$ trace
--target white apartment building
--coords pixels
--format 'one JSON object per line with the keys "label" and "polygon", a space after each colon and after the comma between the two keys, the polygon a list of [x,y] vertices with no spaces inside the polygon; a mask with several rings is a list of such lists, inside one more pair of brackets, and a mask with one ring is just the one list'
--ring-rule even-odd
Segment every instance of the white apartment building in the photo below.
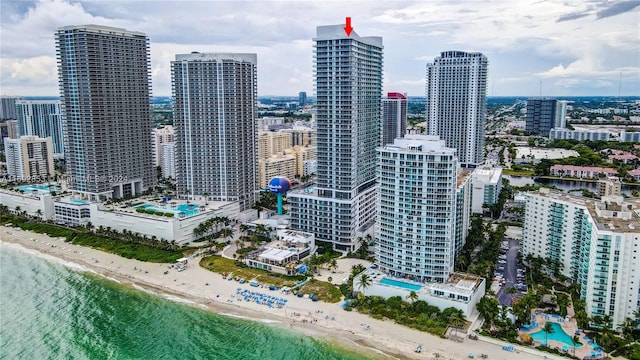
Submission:
{"label": "white apartment building", "polygon": [[381,133],[383,145],[393,143],[394,138],[403,137],[406,132],[407,126],[407,95],[402,93],[394,92],[389,92],[386,98],[382,98],[383,110]]}
{"label": "white apartment building", "polygon": [[483,214],[483,204],[493,205],[497,203],[502,186],[502,168],[497,168],[481,167],[475,169],[472,174],[473,192],[472,199],[472,212],[475,214]]}
{"label": "white apartment building", "polygon": [[154,166],[162,166],[164,160],[162,157],[162,144],[173,144],[174,142],[175,132],[172,125],[167,125],[162,128],[154,128],[151,134],[152,140],[153,156]]}
{"label": "white apartment building", "polygon": [[163,178],[169,178],[176,179],[175,149],[175,143],[166,143],[161,145],[160,150],[160,156],[161,162],[160,164]]}
{"label": "white apartment building", "polygon": [[486,94],[488,61],[484,55],[476,52],[470,53],[459,51],[445,51],[435,58],[433,63],[427,64],[427,82],[426,86],[427,106],[426,110],[428,135],[437,135],[446,142],[447,146],[456,149],[460,164],[464,167],[475,167],[481,165],[484,161],[484,151],[486,112]]}
{"label": "white apartment building", "polygon": [[543,188],[536,192],[526,193],[526,207],[522,243],[524,256],[530,255],[560,261],[562,274],[581,285],[581,298],[586,301],[586,310],[589,317],[608,315],[611,319],[614,329],[623,323],[627,317],[633,318],[634,311],[640,311],[640,199],[627,200],[620,196],[605,196],[600,200],[575,196],[553,190]]}
{"label": "white apartment building", "polygon": [[445,142],[436,136],[422,135],[406,135],[404,139],[395,139],[393,144],[388,144],[378,149],[378,170],[379,194],[377,203],[378,213],[376,219],[375,237],[376,241],[376,258],[380,271],[391,276],[405,278],[420,282],[445,282],[454,269],[456,238],[458,160],[456,156],[456,150],[445,146]]}
{"label": "white apartment building", "polygon": [[334,249],[341,251],[353,251],[359,246],[356,238],[372,232],[375,214],[376,183],[376,149],[380,143],[383,47],[381,37],[361,37],[354,31],[347,37],[342,25],[318,26],[315,40],[315,78],[317,97],[316,133],[317,159],[317,187],[288,193],[287,199],[290,205],[291,229],[313,233],[317,242],[331,242]]}
{"label": "white apartment building", "polygon": [[50,137],[42,138],[35,136],[22,136],[17,139],[4,138],[4,143],[7,172],[9,178],[23,181],[32,182],[42,181],[50,176],[53,177],[55,173],[52,142]]}
{"label": "white apartment building", "polygon": [[571,130],[564,128],[554,128],[549,130],[549,139],[552,140],[560,139],[565,140],[576,140],[583,141],[587,140],[592,141],[609,141],[611,137],[611,133],[607,131],[601,131]]}
{"label": "white apartment building", "polygon": [[640,132],[630,132],[622,131],[620,134],[620,141],[623,142],[633,142],[640,143]]}

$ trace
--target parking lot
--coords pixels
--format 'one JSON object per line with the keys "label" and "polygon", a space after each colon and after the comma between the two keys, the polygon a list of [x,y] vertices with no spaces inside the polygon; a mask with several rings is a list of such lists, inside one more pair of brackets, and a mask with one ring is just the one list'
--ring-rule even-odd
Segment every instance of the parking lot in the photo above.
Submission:
{"label": "parking lot", "polygon": [[525,293],[527,289],[527,286],[523,264],[518,264],[517,256],[520,246],[518,240],[512,239],[505,239],[501,244],[500,254],[494,275],[494,278],[499,280],[502,285],[497,294],[496,293],[498,300],[501,305],[511,305],[512,295],[507,293],[507,289],[513,287],[517,289],[519,294]]}

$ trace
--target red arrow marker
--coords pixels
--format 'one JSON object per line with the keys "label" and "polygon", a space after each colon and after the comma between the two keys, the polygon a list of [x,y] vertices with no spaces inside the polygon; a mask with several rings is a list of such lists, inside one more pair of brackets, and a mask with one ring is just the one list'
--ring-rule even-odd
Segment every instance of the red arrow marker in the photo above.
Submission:
{"label": "red arrow marker", "polygon": [[349,37],[353,29],[351,25],[351,17],[346,17],[346,26],[344,28],[345,32]]}

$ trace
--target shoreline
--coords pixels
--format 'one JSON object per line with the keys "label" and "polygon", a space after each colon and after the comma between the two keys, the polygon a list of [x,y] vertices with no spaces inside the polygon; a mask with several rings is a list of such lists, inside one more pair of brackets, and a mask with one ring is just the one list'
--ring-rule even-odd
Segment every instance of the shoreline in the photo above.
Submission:
{"label": "shoreline", "polygon": [[[29,252],[35,251],[37,256],[60,263],[74,270],[85,271],[153,295],[218,314],[257,322],[286,329],[333,344],[345,350],[376,358],[419,359],[435,359],[435,353],[440,354],[440,359],[463,359],[472,351],[477,357],[481,353],[488,354],[491,359],[511,360],[517,354],[503,351],[501,345],[491,342],[467,340],[463,343],[458,343],[396,324],[391,320],[378,320],[354,311],[346,312],[336,304],[318,302],[279,293],[263,288],[250,287],[248,283],[242,284],[224,279],[220,275],[198,266],[199,258],[195,258],[186,270],[181,272],[169,268],[170,264],[147,263],[64,242],[61,238],[54,238],[16,228],[0,226],[0,245],[10,247]],[[267,307],[235,297],[237,288],[274,295],[287,299],[287,305],[280,309]],[[553,358],[553,354],[543,353],[536,355],[527,352],[526,359]],[[417,345],[422,345],[422,353],[413,352]]]}

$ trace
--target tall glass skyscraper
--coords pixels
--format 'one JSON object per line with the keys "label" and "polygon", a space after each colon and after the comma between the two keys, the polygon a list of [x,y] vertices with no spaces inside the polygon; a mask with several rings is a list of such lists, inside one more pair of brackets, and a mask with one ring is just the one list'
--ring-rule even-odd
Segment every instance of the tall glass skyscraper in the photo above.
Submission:
{"label": "tall glass skyscraper", "polygon": [[336,250],[351,251],[358,246],[357,238],[372,232],[375,213],[375,194],[376,149],[380,143],[383,49],[381,37],[361,37],[354,32],[347,36],[342,25],[318,26],[315,40],[315,79],[317,102],[317,187],[288,194],[292,228],[314,233],[318,241],[331,242]]}
{"label": "tall glass skyscraper", "polygon": [[52,137],[53,153],[62,155],[64,153],[63,130],[61,108],[61,102],[57,100],[16,100],[16,114],[20,136],[33,135],[43,138]]}
{"label": "tall glass skyscraper", "polygon": [[142,193],[155,182],[152,160],[150,102],[150,76],[149,41],[145,34],[117,28],[93,25],[60,27],[55,34],[64,129],[65,156],[69,186],[74,191],[98,199],[127,197]]}
{"label": "tall glass skyscraper", "polygon": [[426,91],[427,103],[426,114],[428,133],[432,135],[437,135],[446,142],[447,146],[457,149],[457,154],[462,167],[475,167],[481,165],[484,161],[485,124],[486,120],[486,94],[488,61],[484,55],[476,52],[470,53],[459,51],[446,51],[434,59],[433,63],[427,64]]}
{"label": "tall glass skyscraper", "polygon": [[255,204],[257,191],[257,131],[256,116],[257,94],[257,54],[232,54],[228,53],[208,54],[195,52],[190,54],[176,55],[176,60],[171,63],[174,104],[174,114],[176,177],[179,194],[190,196],[204,196],[215,201],[238,201],[241,211],[249,209]]}

